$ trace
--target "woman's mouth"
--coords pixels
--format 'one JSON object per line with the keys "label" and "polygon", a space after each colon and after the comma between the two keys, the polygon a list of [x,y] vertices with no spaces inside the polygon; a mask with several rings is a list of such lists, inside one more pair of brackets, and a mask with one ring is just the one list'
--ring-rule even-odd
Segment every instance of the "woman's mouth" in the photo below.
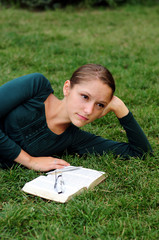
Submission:
{"label": "woman's mouth", "polygon": [[89,119],[77,113],[78,116],[81,120],[86,121]]}

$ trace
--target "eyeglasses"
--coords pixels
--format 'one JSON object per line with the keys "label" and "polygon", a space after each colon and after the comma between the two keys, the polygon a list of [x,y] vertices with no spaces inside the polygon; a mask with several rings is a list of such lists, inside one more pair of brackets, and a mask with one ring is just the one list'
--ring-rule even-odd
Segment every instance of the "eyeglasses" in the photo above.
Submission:
{"label": "eyeglasses", "polygon": [[58,171],[57,173],[55,169],[55,181],[54,188],[57,192],[59,194],[64,193],[65,189],[65,184],[62,176],[62,172],[59,173]]}

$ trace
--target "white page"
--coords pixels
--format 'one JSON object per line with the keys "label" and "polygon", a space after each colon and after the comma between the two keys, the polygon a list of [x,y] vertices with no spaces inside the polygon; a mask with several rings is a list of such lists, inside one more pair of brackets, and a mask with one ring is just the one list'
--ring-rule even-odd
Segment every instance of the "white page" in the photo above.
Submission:
{"label": "white page", "polygon": [[[74,186],[73,188],[69,186],[66,187],[64,193],[58,194],[58,192],[54,188],[54,184],[55,182],[53,176],[50,176],[49,177],[50,179],[47,179],[49,178],[45,176],[41,176],[37,178],[25,184],[25,185],[22,190],[28,193],[36,195],[44,198],[53,200],[63,202],[65,202],[70,195],[72,195],[78,191],[80,189],[78,189]],[[52,177],[52,179],[50,178],[51,177]]]}
{"label": "white page", "polygon": [[[90,184],[94,181],[99,177],[105,173],[94,170],[83,168],[81,168],[73,171],[64,172],[62,173],[63,179],[65,183],[65,186],[72,188],[78,188],[78,189],[83,187],[87,187],[88,188]],[[47,176],[47,179],[50,179],[51,181],[55,181],[55,175],[51,175],[51,174]],[[53,180],[52,178],[53,176]]]}
{"label": "white page", "polygon": [[55,178],[55,174],[50,174],[46,176],[40,176],[37,178],[25,184],[25,185],[22,190],[35,195],[45,198],[57,201],[63,202],[68,199],[67,198],[85,187],[87,187],[88,188],[90,184],[103,174],[103,172],[101,172],[94,170],[82,168],[80,168],[80,169],[72,171],[67,172],[63,172],[62,175],[64,182],[64,193],[58,194],[58,193],[55,188],[54,190]]}

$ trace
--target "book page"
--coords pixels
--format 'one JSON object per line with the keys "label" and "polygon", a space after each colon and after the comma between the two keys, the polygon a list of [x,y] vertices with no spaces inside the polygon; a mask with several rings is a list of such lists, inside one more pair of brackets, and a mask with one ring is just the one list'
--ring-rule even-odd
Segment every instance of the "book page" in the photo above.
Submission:
{"label": "book page", "polygon": [[64,193],[58,194],[58,192],[54,188],[55,180],[55,176],[41,176],[37,178],[25,184],[25,185],[22,190],[28,193],[39,196],[43,198],[44,198],[61,202],[63,202],[67,201],[68,197],[73,195],[77,192],[83,188],[81,186],[81,189],[77,188],[77,186],[69,186],[65,187],[65,189]]}
{"label": "book page", "polygon": [[70,186],[79,188],[84,187],[89,188],[92,182],[93,182],[105,173],[94,170],[83,168],[81,168],[76,170],[68,172],[63,172],[62,175],[65,182],[66,186]]}

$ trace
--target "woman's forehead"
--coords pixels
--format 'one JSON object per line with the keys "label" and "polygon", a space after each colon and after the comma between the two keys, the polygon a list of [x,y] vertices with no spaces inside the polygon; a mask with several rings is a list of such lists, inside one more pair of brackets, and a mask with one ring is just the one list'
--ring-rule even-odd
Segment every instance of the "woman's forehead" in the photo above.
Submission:
{"label": "woman's forehead", "polygon": [[89,91],[89,89],[91,90],[95,90],[95,88],[100,89],[104,89],[102,88],[106,89],[109,88],[111,89],[107,84],[98,79],[90,79],[89,77],[89,79],[82,81],[79,83],[74,85],[78,88],[87,88]]}
{"label": "woman's forehead", "polygon": [[105,101],[105,99],[111,98],[112,94],[112,90],[108,85],[104,83],[100,80],[90,80],[86,81],[82,81],[78,84],[77,84],[74,86],[77,91],[82,91],[82,92],[87,94],[91,96],[92,97],[99,98],[103,100],[101,101]]}

